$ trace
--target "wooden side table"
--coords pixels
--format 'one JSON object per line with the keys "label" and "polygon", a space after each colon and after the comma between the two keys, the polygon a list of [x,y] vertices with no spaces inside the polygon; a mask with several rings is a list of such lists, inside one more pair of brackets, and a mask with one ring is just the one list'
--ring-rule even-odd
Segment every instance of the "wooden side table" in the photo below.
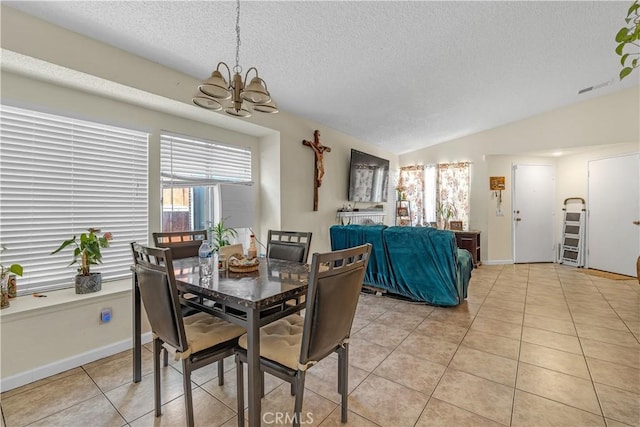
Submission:
{"label": "wooden side table", "polygon": [[473,263],[476,268],[481,265],[480,231],[469,230],[471,231],[454,231],[456,237],[456,241],[458,248],[465,249],[469,251],[472,255]]}

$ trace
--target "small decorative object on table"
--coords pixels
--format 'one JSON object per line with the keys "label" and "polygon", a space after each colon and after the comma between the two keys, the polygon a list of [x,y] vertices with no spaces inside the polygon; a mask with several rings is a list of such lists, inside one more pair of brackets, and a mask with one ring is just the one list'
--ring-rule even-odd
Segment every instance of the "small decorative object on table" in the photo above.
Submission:
{"label": "small decorative object on table", "polygon": [[70,245],[75,245],[72,262],[69,265],[80,263],[80,265],[77,269],[78,273],[75,277],[75,286],[76,294],[82,294],[96,292],[101,290],[101,273],[90,273],[90,266],[102,263],[100,248],[104,248],[109,247],[109,242],[113,238],[111,232],[106,232],[100,237],[101,230],[93,228],[89,228],[87,233],[82,233],[79,238],[75,235],[70,239],[65,241],[54,251],[50,254],[55,254]]}
{"label": "small decorative object on table", "polygon": [[448,202],[444,201],[439,204],[437,212],[439,219],[441,229],[449,229],[449,223],[450,219],[456,215],[457,211],[454,205]]}
{"label": "small decorative object on table", "polygon": [[257,250],[255,236],[254,234],[251,234],[250,239],[250,244],[247,253],[247,258],[252,259],[256,258],[257,256]]}
{"label": "small decorative object on table", "polygon": [[[0,293],[1,295],[0,308],[4,308],[10,306],[9,299],[17,296],[16,281],[16,275],[22,276],[23,272],[23,267],[19,264],[13,264],[7,267],[0,263]],[[5,245],[0,245],[0,255],[7,249]]]}
{"label": "small decorative object on table", "polygon": [[249,273],[254,272],[259,270],[259,258],[253,258],[251,259],[245,258],[240,254],[235,254],[230,256],[227,261],[227,267],[230,272],[237,273]]}
{"label": "small decorative object on table", "polygon": [[449,227],[451,230],[458,231],[462,231],[463,229],[463,223],[462,221],[452,220],[450,221],[449,222]]}

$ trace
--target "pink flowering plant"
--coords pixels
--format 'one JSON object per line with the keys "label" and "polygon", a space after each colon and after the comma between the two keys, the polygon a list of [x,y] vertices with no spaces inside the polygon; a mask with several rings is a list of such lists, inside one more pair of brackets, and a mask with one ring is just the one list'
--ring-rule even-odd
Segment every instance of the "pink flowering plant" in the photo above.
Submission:
{"label": "pink flowering plant", "polygon": [[90,266],[102,263],[101,248],[105,248],[109,247],[109,242],[114,238],[110,232],[106,232],[100,235],[101,231],[99,229],[89,228],[87,233],[83,233],[78,237],[74,235],[72,239],[66,240],[54,251],[50,254],[55,254],[67,247],[72,245],[74,246],[73,255],[73,260],[69,265],[79,263],[78,271],[79,275],[86,276],[90,275]]}

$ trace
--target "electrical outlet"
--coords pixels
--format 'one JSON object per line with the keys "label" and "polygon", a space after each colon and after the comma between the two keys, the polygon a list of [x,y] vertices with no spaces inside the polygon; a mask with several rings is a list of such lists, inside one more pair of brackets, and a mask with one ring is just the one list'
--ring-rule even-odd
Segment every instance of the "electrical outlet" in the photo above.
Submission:
{"label": "electrical outlet", "polygon": [[100,317],[101,323],[108,323],[111,319],[112,314],[111,309],[112,308],[106,308],[101,310]]}

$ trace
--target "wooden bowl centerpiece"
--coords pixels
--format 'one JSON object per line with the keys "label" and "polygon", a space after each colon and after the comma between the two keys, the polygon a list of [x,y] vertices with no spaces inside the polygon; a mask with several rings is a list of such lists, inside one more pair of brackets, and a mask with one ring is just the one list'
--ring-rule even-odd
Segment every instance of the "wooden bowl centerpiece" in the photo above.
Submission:
{"label": "wooden bowl centerpiece", "polygon": [[247,273],[254,272],[259,270],[259,258],[251,258],[253,259],[246,258],[241,254],[234,254],[228,257],[227,266],[228,270],[234,273]]}

